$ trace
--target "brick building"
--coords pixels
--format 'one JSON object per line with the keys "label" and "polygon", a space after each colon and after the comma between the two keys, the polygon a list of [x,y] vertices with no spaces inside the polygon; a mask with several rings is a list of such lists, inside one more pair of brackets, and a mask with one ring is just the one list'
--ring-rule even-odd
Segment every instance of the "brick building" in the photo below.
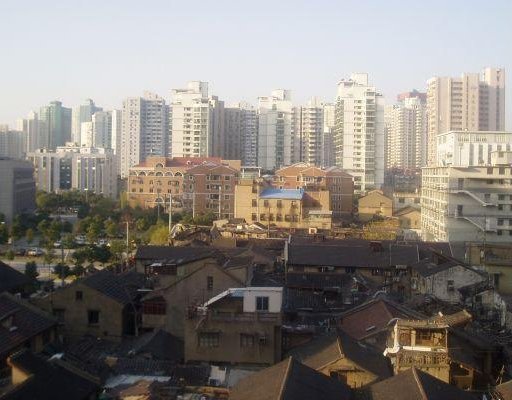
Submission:
{"label": "brick building", "polygon": [[327,168],[321,168],[304,163],[297,163],[290,166],[282,168],[276,171],[273,181],[273,185],[277,188],[284,189],[303,189],[307,192],[329,191],[330,210],[332,210],[334,217],[337,217],[350,214],[352,211],[354,188],[353,177],[340,168],[335,166]]}

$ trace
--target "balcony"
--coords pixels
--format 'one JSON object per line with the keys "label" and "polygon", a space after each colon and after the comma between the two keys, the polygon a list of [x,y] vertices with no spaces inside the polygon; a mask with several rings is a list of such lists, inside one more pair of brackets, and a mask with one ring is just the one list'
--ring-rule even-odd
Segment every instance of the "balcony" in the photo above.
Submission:
{"label": "balcony", "polygon": [[213,311],[207,312],[207,316],[209,321],[221,322],[259,322],[276,323],[280,322],[281,314],[279,313],[257,312],[250,313],[246,312],[241,313],[229,312],[216,311],[212,310]]}
{"label": "balcony", "polygon": [[400,351],[397,355],[397,365],[401,367],[411,366],[422,367],[434,367],[445,366],[449,364],[449,358],[447,352],[437,352],[409,351],[403,350],[405,351]]}

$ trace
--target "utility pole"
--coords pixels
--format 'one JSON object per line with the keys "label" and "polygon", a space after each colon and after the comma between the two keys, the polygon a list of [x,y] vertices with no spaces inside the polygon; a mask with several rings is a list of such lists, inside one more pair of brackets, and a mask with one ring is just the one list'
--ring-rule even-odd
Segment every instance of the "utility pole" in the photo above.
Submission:
{"label": "utility pole", "polygon": [[195,190],[192,194],[192,218],[195,219],[195,194],[196,196]]}

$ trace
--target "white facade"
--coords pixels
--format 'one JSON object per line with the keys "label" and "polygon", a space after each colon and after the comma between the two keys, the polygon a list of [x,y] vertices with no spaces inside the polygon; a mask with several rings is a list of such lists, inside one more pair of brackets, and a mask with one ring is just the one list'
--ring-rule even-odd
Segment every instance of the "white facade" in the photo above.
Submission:
{"label": "white facade", "polygon": [[428,129],[428,166],[434,166],[437,161],[437,135],[451,131],[488,131],[493,130],[502,132],[505,128],[505,69],[486,68],[481,75],[477,73],[464,73],[460,78],[442,77],[435,77],[428,80],[427,97]]}
{"label": "white facade", "polygon": [[[214,303],[226,297],[232,297],[243,298],[243,312],[246,313],[262,312],[271,313],[281,313],[282,309],[282,305],[283,291],[282,287],[245,287],[243,288],[232,288],[227,290],[212,298],[202,305],[205,308]],[[258,299],[267,299],[263,301]],[[262,310],[261,306],[265,306]]]}
{"label": "white facade", "polygon": [[72,159],[74,153],[61,151],[57,152],[46,149],[38,149],[27,154],[27,159],[32,162],[34,169],[34,175],[37,189],[47,192],[58,192],[71,189]]}
{"label": "white facade", "polygon": [[150,155],[159,156],[167,156],[168,134],[168,108],[163,98],[151,93],[145,93],[144,97],[134,97],[123,100],[122,121],[122,130],[120,144],[120,171],[122,177],[127,177],[129,168],[142,162]]}
{"label": "white facade", "polygon": [[257,166],[258,156],[258,114],[256,108],[247,103],[240,103],[236,106],[240,109],[240,133],[241,157],[242,165],[247,166]]}
{"label": "white facade", "polygon": [[296,109],[297,111],[296,120],[296,132],[294,132],[295,139],[298,143],[299,153],[294,156],[294,162],[305,162],[312,165],[318,166],[322,166],[324,143],[323,145],[324,133],[324,107],[322,102],[314,96],[306,105]]}
{"label": "white facade", "polygon": [[386,107],[386,168],[391,168],[395,167],[405,169],[413,169],[420,168],[426,165],[427,139],[427,128],[426,105],[419,97],[409,97],[395,105]]}
{"label": "white facade", "polygon": [[326,168],[335,165],[334,137],[335,129],[335,104],[324,104],[323,109],[323,137],[322,141],[323,145],[323,150],[321,166]]}
{"label": "white facade", "polygon": [[461,242],[470,241],[508,242],[512,241],[512,169],[511,165],[512,155],[506,152],[494,152],[491,157],[493,164],[489,166],[449,167],[430,167],[422,169],[422,190],[421,201],[422,235],[424,240]]}
{"label": "white facade", "polygon": [[[112,149],[81,147],[79,150],[73,153],[72,162],[72,188],[82,191],[86,190],[92,193],[101,194],[107,197],[117,198],[117,164]],[[59,152],[59,147],[56,152]]]}
{"label": "white facade", "polygon": [[78,144],[79,144],[85,141],[81,138],[82,133],[81,131],[82,127],[82,123],[87,122],[91,122],[93,114],[98,111],[102,111],[102,108],[96,106],[93,100],[87,98],[83,103],[79,105],[72,108],[71,135],[71,141]]}
{"label": "white facade", "polygon": [[259,97],[258,113],[259,117],[258,126],[258,166],[266,170],[271,170],[292,164],[293,160],[293,146],[294,144],[292,114],[293,114],[293,106],[291,100],[291,93],[289,90],[280,89],[272,91],[271,96],[263,97]]}
{"label": "white facade", "polygon": [[39,120],[38,115],[36,112],[33,111],[28,114],[27,118],[17,120],[17,130],[23,132],[25,136],[26,140],[26,147],[25,151],[28,153],[34,151],[39,148],[43,147],[44,144],[41,136],[44,131],[44,122]]}
{"label": "white facade", "polygon": [[336,105],[335,138],[335,163],[354,177],[354,185],[355,191],[360,193],[373,189],[379,189],[384,182],[385,148],[384,100],[381,94],[377,92],[375,87],[368,85],[368,75],[364,73],[352,74],[350,79],[341,81],[338,85],[338,89]]}
{"label": "white facade", "polygon": [[216,156],[221,157],[224,150],[224,102],[213,96],[208,96],[208,82],[190,81],[185,89],[173,89],[171,96],[169,131],[169,147],[168,152],[174,157],[207,157]]}
{"label": "white facade", "polygon": [[480,131],[454,131],[437,135],[437,166],[466,166],[491,165],[491,155],[493,151],[510,151],[512,148],[512,132]]}

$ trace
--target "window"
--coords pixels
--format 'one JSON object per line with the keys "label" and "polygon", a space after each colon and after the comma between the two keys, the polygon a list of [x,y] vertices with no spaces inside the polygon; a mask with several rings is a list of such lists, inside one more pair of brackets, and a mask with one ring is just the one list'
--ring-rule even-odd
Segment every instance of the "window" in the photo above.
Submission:
{"label": "window", "polygon": [[257,207],[257,200],[256,199],[252,199],[252,207]]}
{"label": "window", "polygon": [[416,332],[416,344],[419,345],[423,345],[421,344],[427,345],[431,344],[432,340],[432,333],[429,331],[419,330],[417,331]]}
{"label": "window", "polygon": [[248,334],[240,334],[240,347],[244,348],[253,347],[254,345],[254,335]]}
{"label": "window", "polygon": [[447,283],[447,290],[450,291],[454,291],[455,289],[454,284],[454,280],[448,280]]}
{"label": "window", "polygon": [[257,296],[256,299],[256,310],[259,311],[268,311],[269,307],[269,298],[266,296]]}
{"label": "window", "polygon": [[199,333],[198,339],[198,343],[199,347],[207,348],[218,347],[219,345],[220,334],[217,332],[202,332],[204,333]]}
{"label": "window", "polygon": [[94,325],[99,324],[99,311],[97,310],[88,310],[88,324],[90,325]]}
{"label": "window", "polygon": [[256,213],[252,213],[251,216],[251,220],[253,221],[257,221],[257,215]]}
{"label": "window", "polygon": [[83,299],[83,292],[81,291],[76,291],[75,294],[75,300],[78,301],[82,301]]}
{"label": "window", "polygon": [[405,203],[405,198],[399,198],[399,203],[401,204]]}
{"label": "window", "polygon": [[207,290],[211,291],[212,289],[213,291],[213,276],[207,276]]}
{"label": "window", "polygon": [[498,219],[497,221],[497,225],[500,226],[502,226],[504,223],[504,219]]}

